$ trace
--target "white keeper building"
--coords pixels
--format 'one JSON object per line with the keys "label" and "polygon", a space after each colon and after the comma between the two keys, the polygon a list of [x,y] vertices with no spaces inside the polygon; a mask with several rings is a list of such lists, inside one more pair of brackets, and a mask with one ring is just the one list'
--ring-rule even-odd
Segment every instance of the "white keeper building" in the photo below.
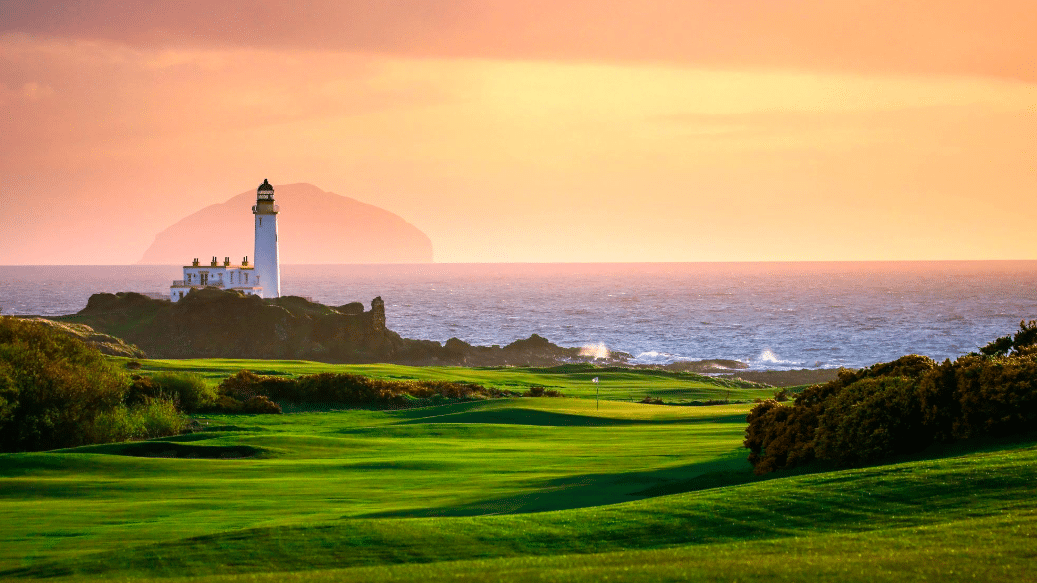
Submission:
{"label": "white keeper building", "polygon": [[274,188],[266,181],[257,189],[257,203],[252,209],[255,220],[254,266],[250,266],[246,256],[238,266],[231,266],[229,257],[225,257],[221,265],[213,255],[209,265],[202,265],[197,257],[193,260],[192,265],[183,267],[183,279],[174,281],[170,289],[170,300],[175,302],[181,299],[193,289],[208,287],[236,290],[249,295],[257,295],[264,298],[280,298],[279,256],[277,234],[277,216],[280,208],[274,204]]}

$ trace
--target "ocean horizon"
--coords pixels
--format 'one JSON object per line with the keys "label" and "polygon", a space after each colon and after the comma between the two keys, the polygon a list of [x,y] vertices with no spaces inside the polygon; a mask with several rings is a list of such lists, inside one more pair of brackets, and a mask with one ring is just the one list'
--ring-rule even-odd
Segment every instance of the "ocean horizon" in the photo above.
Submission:
{"label": "ocean horizon", "polygon": [[[719,358],[741,360],[757,371],[809,368],[863,367],[915,352],[941,360],[973,351],[994,338],[1014,332],[1021,320],[1037,319],[1037,261],[988,260],[972,261],[724,262],[666,263],[458,263],[318,265],[282,265],[282,294],[303,296],[331,306],[383,297],[389,328],[406,337],[441,341],[454,337],[479,345],[506,344],[535,333],[563,346],[594,346],[629,353],[638,364]],[[0,308],[3,314],[55,316],[81,311],[92,293],[130,291],[145,293],[167,292],[170,282],[181,277],[181,265],[122,265],[88,266],[0,266]]]}

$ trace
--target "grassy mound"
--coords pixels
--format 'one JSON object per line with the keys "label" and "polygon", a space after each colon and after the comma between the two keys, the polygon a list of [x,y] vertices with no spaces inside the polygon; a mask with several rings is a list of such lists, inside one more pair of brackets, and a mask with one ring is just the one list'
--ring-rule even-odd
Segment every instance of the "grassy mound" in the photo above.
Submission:
{"label": "grassy mound", "polygon": [[[960,531],[978,530],[1002,522],[1034,524],[1037,516],[1037,446],[1031,444],[1020,449],[789,478],[689,494],[662,497],[616,505],[537,514],[439,519],[355,519],[303,526],[281,526],[196,537],[0,572],[7,577],[47,577],[80,574],[122,576],[143,573],[153,576],[214,573],[244,573],[453,561],[476,558],[564,555],[781,540],[796,541],[803,537],[913,529],[945,525]],[[880,549],[857,538],[858,553],[878,554]],[[872,545],[881,544],[886,537],[872,537]],[[998,547],[1015,545],[1011,541],[998,543]]]}
{"label": "grassy mound", "polygon": [[255,457],[264,453],[265,449],[243,445],[191,445],[172,440],[135,442],[86,446],[65,451],[69,453],[89,453],[141,457],[182,458],[187,459],[233,459]]}

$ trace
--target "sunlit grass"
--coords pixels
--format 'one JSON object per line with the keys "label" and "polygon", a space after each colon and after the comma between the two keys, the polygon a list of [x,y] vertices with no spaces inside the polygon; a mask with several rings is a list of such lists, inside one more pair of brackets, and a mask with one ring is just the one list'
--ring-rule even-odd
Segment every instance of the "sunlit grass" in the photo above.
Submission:
{"label": "sunlit grass", "polygon": [[[301,412],[292,414],[202,416],[203,432],[156,441],[95,446],[45,453],[0,455],[0,578],[70,577],[97,580],[176,578],[211,581],[452,580],[642,581],[647,580],[818,580],[993,579],[1028,580],[1037,521],[1037,446],[1030,442],[988,444],[984,451],[933,452],[929,458],[870,468],[792,475],[753,476],[741,443],[749,404],[672,407],[607,400],[560,398],[511,398],[393,411],[354,410]],[[320,364],[249,361],[249,369],[305,374],[331,369],[449,379],[450,369],[419,369],[382,365],[338,367]],[[585,380],[528,369],[456,369],[475,378],[512,382],[552,378],[567,393]],[[216,379],[242,368],[241,361],[146,361],[145,370],[195,370]],[[635,380],[648,389],[719,391],[725,389],[662,376]]]}
{"label": "sunlit grass", "polygon": [[[523,392],[533,385],[558,390],[567,396],[593,399],[597,395],[606,400],[638,401],[647,396],[660,398],[673,403],[714,400],[750,401],[756,398],[770,398],[777,389],[756,387],[749,383],[712,378],[697,374],[654,370],[592,368],[582,365],[541,368],[531,367],[497,367],[481,368],[459,367],[417,367],[389,364],[331,364],[308,361],[278,361],[231,359],[185,359],[181,360],[140,360],[143,372],[176,371],[193,372],[202,375],[212,383],[216,383],[240,370],[249,370],[258,374],[274,374],[292,377],[327,372],[355,374],[390,380],[446,380],[475,382],[485,386]],[[591,382],[598,377],[599,383]]]}

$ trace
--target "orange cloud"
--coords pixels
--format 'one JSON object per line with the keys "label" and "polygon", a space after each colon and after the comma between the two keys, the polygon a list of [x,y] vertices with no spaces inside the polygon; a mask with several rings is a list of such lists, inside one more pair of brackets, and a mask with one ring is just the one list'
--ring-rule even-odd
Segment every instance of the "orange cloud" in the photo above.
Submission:
{"label": "orange cloud", "polygon": [[235,47],[347,51],[419,57],[527,59],[569,61],[652,61],[704,67],[753,67],[881,73],[931,73],[999,76],[1034,81],[1037,74],[1031,60],[1037,45],[1032,31],[1037,23],[1037,5],[1027,0],[947,0],[936,3],[926,0],[833,2],[828,0],[784,0],[776,3],[753,0],[652,0],[602,3],[596,0],[475,0],[388,2],[321,0],[291,4],[275,1],[238,0],[159,3],[141,0],[6,0],[0,23],[0,32],[23,32],[40,36],[108,40],[148,49],[179,47]]}
{"label": "orange cloud", "polygon": [[439,261],[673,261],[846,259],[1031,258],[1037,253],[1037,234],[1026,223],[1036,212],[1034,84],[1022,65],[1031,41],[1021,25],[1033,11],[1029,4],[984,5],[945,2],[938,13],[919,3],[630,3],[604,13],[597,3],[419,3],[311,4],[309,11],[287,12],[280,5],[225,3],[161,5],[148,14],[129,3],[5,3],[0,38],[1,168],[7,225],[0,232],[0,263],[126,263],[136,261],[157,232],[203,206],[223,201],[266,177],[278,183],[305,182],[394,211],[430,235]]}

